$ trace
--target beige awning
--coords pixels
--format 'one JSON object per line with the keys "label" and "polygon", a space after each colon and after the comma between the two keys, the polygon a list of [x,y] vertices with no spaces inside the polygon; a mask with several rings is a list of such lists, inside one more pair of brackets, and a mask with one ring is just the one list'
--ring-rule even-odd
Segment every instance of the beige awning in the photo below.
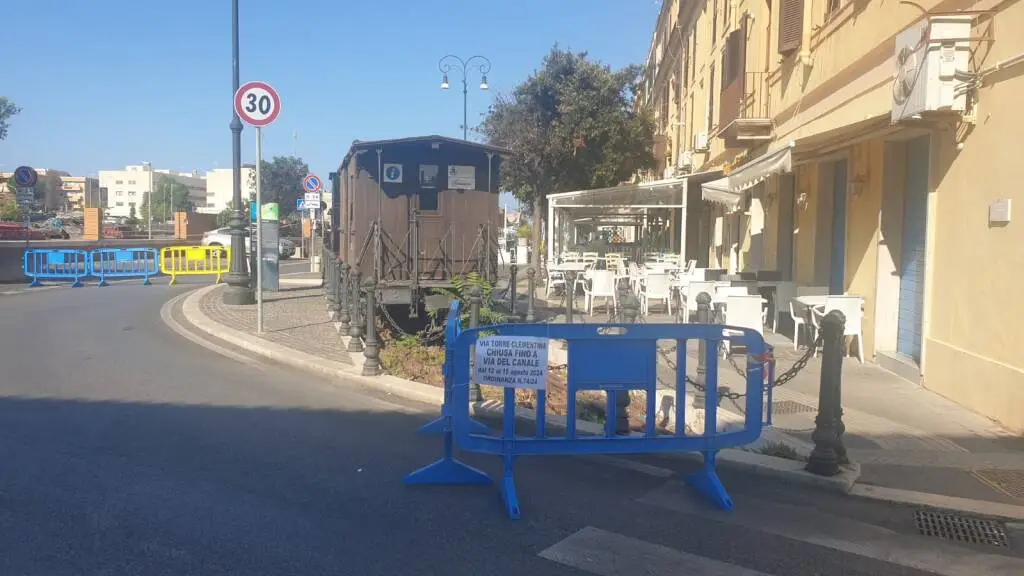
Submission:
{"label": "beige awning", "polygon": [[727,176],[702,185],[702,195],[705,200],[722,204],[731,210],[735,210],[742,197],[742,192],[762,182],[769,177],[776,174],[788,173],[792,171],[792,150],[795,143],[791,141],[783,148],[769,152],[736,168]]}

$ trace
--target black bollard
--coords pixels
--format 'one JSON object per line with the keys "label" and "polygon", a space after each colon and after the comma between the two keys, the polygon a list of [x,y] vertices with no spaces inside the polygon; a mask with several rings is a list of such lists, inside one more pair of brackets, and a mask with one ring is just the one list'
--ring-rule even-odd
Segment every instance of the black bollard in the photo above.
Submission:
{"label": "black bollard", "polygon": [[347,348],[347,352],[363,352],[363,345],[361,340],[362,334],[362,327],[360,323],[361,311],[359,306],[360,302],[361,273],[359,269],[355,268],[351,279],[350,290],[350,330],[349,334],[350,338]]}
{"label": "black bollard", "polygon": [[823,345],[820,377],[818,414],[815,420],[816,427],[812,435],[814,447],[805,470],[812,473],[825,476],[836,476],[840,471],[839,466],[849,462],[842,439],[845,428],[842,422],[841,391],[842,369],[845,342],[844,331],[846,318],[841,311],[833,310],[823,318],[821,328]]}
{"label": "black bollard", "polygon": [[376,376],[382,373],[379,357],[380,350],[376,327],[376,290],[377,284],[376,279],[371,277],[365,284],[366,298],[366,328],[365,348],[364,355],[365,359],[362,371],[362,376]]}
{"label": "black bollard", "polygon": [[339,321],[341,325],[338,331],[343,335],[349,335],[351,327],[350,324],[349,304],[350,298],[348,286],[348,278],[350,273],[350,269],[347,263],[341,263],[339,267],[339,279],[337,289],[340,297],[339,316]]}
{"label": "black bollard", "polygon": [[[700,387],[695,393],[693,397],[692,406],[696,409],[706,409],[706,394],[704,389],[706,386],[706,351],[707,343],[704,339],[698,340],[698,358],[696,370],[696,382]],[[701,292],[696,296],[697,309],[696,316],[698,324],[710,324],[712,315],[711,306],[712,298],[707,292]]]}
{"label": "black bollard", "polygon": [[[629,411],[628,409],[631,404],[631,397],[628,390],[617,390],[615,393],[616,415],[616,435],[630,435],[629,416]],[[639,316],[640,303],[637,297],[631,293],[627,292],[623,292],[623,297],[619,302],[623,310],[622,314],[626,323],[636,323]]]}
{"label": "black bollard", "polygon": [[510,268],[509,300],[509,306],[512,317],[517,317],[517,300],[516,296],[517,286],[517,266],[514,262]]}
{"label": "black bollard", "polygon": [[573,324],[574,320],[573,316],[574,310],[575,282],[576,276],[576,272],[568,272],[566,275],[565,298],[566,305],[565,303],[566,324]]}
{"label": "black bollard", "polygon": [[534,304],[536,272],[535,268],[531,266],[527,269],[528,285],[527,289],[528,293],[526,318],[525,318],[526,322],[531,323],[535,321]]}
{"label": "black bollard", "polygon": [[[469,292],[470,328],[477,328],[479,325],[479,314],[482,302],[482,290],[479,286],[475,285],[470,288]],[[475,382],[475,377],[471,377],[469,395],[471,402],[478,402],[483,400],[482,394],[479,383]],[[471,359],[475,358],[475,353],[471,353]],[[470,361],[475,364],[475,359]]]}

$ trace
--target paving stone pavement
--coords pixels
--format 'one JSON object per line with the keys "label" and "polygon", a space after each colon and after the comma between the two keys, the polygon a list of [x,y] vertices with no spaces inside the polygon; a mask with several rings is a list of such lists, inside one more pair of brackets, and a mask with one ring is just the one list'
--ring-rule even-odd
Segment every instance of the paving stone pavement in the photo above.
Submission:
{"label": "paving stone pavement", "polygon": [[[264,332],[260,337],[268,341],[346,364],[354,364],[351,356],[346,352],[336,329],[328,317],[322,287],[296,289],[285,289],[279,292],[264,294]],[[199,304],[201,312],[215,322],[255,335],[257,330],[257,311],[255,305],[241,306],[224,305],[221,291],[215,290],[204,295]]]}

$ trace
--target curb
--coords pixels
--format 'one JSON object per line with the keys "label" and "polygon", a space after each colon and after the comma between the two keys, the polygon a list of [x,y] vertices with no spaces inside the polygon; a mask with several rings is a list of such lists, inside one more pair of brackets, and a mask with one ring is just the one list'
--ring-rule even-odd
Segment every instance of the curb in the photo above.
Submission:
{"label": "curb", "polygon": [[1024,522],[1024,506],[1005,504],[989,501],[962,498],[932,493],[914,491],[863,484],[855,484],[849,494],[856,497],[900,504],[911,505],[943,511],[950,511],[1014,522]]}
{"label": "curb", "polygon": [[[208,293],[223,286],[217,284],[197,289],[187,295],[182,303],[182,313],[186,320],[200,330],[211,336],[282,364],[329,377],[354,381],[365,386],[410,400],[440,406],[444,400],[444,389],[388,375],[369,377],[361,375],[359,362],[349,365],[329,360],[267,341],[231,328],[210,319],[199,308],[198,301]],[[791,483],[849,493],[860,473],[860,465],[853,464],[833,478],[818,476],[804,471],[805,462],[764,455],[741,449],[725,449],[718,452],[717,463],[722,466],[762,476],[779,478]],[[474,415],[498,417],[503,414],[504,404],[497,401],[485,401],[472,404]],[[604,434],[604,425],[577,419],[577,429],[588,434]],[[536,413],[532,408],[516,407],[517,417],[529,421],[536,421]],[[546,420],[549,425],[565,428],[565,416],[546,415]],[[697,453],[667,453],[666,456],[689,460],[701,460],[701,455]],[[753,446],[769,441],[762,436]],[[362,356],[353,354],[354,360]]]}

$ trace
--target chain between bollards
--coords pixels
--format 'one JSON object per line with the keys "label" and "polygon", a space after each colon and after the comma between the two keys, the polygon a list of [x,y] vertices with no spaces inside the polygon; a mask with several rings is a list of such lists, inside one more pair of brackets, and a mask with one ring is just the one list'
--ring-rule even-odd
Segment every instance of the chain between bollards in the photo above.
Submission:
{"label": "chain between bollards", "polygon": [[382,374],[379,357],[380,348],[377,336],[376,323],[376,293],[377,283],[376,279],[371,277],[364,285],[366,294],[366,307],[365,348],[364,355],[365,359],[362,371],[362,376],[376,376]]}
{"label": "chain between bollards", "polygon": [[350,284],[350,301],[349,305],[350,315],[350,330],[349,334],[350,338],[347,348],[348,352],[358,353],[363,351],[363,345],[361,340],[362,334],[362,327],[360,321],[361,312],[359,304],[360,300],[361,271],[354,267]]}
{"label": "chain between bollards", "polygon": [[[482,302],[482,290],[479,285],[475,285],[470,288],[469,293],[470,328],[477,328],[479,325],[479,314]],[[483,400],[482,394],[479,383],[475,382],[475,377],[472,377],[470,384],[469,396],[471,402],[478,402]],[[471,353],[471,358],[475,358],[475,353]]]}
{"label": "chain between bollards", "polygon": [[849,463],[842,437],[845,432],[845,427],[842,421],[842,369],[845,341],[844,335],[846,318],[841,311],[834,310],[825,315],[821,323],[822,343],[822,352],[818,414],[815,420],[815,429],[812,435],[814,446],[805,469],[809,472],[824,476],[834,476],[840,473],[840,466]]}

